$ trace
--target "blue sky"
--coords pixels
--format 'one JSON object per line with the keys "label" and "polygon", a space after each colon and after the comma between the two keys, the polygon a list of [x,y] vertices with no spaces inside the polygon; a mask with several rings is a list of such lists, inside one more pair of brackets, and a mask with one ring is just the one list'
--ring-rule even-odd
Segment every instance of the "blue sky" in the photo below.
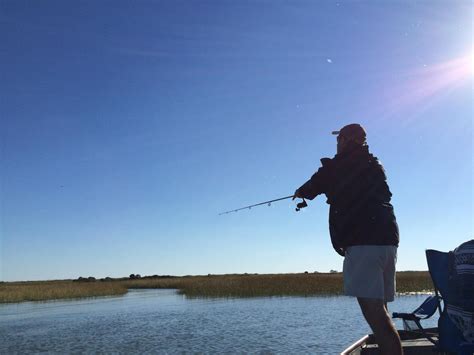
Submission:
{"label": "blue sky", "polygon": [[327,223],[328,209],[324,196],[316,198],[306,210],[296,213],[290,201],[219,217],[221,211],[291,194],[319,167],[319,158],[335,154],[335,137],[329,133],[352,121],[365,126],[371,151],[380,158],[386,169],[401,233],[398,270],[426,270],[424,249],[450,250],[473,236],[473,6],[471,1],[400,1],[394,2],[296,1],[43,1],[39,2],[6,0],[0,3],[1,121],[1,256],[0,279],[7,281],[150,274],[265,273],[341,270],[342,260],[331,248]]}

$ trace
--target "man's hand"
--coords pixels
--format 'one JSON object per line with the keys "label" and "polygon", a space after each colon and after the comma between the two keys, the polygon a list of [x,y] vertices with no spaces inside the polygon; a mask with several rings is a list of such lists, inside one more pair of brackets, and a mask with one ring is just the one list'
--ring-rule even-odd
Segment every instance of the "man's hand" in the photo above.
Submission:
{"label": "man's hand", "polygon": [[334,250],[340,255],[344,257],[345,257],[345,249],[341,247],[334,247]]}
{"label": "man's hand", "polygon": [[292,200],[295,200],[297,198],[303,198],[303,196],[301,196],[301,192],[300,194],[299,189],[297,189],[294,194]]}

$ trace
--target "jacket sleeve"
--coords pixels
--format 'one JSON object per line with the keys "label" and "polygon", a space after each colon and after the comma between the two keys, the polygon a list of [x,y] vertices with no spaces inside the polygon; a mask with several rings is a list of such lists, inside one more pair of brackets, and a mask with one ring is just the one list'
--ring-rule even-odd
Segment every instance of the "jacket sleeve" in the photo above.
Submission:
{"label": "jacket sleeve", "polygon": [[316,196],[327,192],[329,187],[330,181],[330,163],[331,159],[327,158],[321,159],[322,165],[314,175],[305,183],[300,187],[298,189],[300,196],[310,200],[313,200]]}

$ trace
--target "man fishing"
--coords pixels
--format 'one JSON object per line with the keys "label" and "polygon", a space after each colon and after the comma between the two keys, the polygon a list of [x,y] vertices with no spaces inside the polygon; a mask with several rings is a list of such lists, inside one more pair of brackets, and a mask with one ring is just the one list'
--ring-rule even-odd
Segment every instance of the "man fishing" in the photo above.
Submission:
{"label": "man fishing", "polygon": [[392,195],[387,184],[385,172],[379,161],[369,151],[366,139],[366,132],[360,124],[350,124],[332,133],[337,135],[337,154],[332,158],[321,158],[322,167],[305,183],[295,191],[293,198],[314,199],[317,195],[325,194],[330,207],[329,218],[329,225],[332,244],[337,253],[345,257],[343,268],[345,294],[356,297],[366,320],[374,333],[382,354],[402,354],[401,340],[388,314],[387,303],[394,300],[395,288],[395,268],[399,238],[398,226],[390,200]]}

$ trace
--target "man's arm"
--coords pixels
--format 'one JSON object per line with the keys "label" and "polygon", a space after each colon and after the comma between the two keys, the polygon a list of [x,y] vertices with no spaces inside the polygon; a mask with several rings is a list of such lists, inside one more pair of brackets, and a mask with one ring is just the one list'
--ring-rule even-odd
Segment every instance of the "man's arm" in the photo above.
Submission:
{"label": "man's arm", "polygon": [[295,191],[293,199],[296,198],[303,198],[307,199],[312,200],[318,195],[327,192],[330,181],[329,174],[329,166],[330,159],[324,157],[321,161],[323,165],[310,179]]}

